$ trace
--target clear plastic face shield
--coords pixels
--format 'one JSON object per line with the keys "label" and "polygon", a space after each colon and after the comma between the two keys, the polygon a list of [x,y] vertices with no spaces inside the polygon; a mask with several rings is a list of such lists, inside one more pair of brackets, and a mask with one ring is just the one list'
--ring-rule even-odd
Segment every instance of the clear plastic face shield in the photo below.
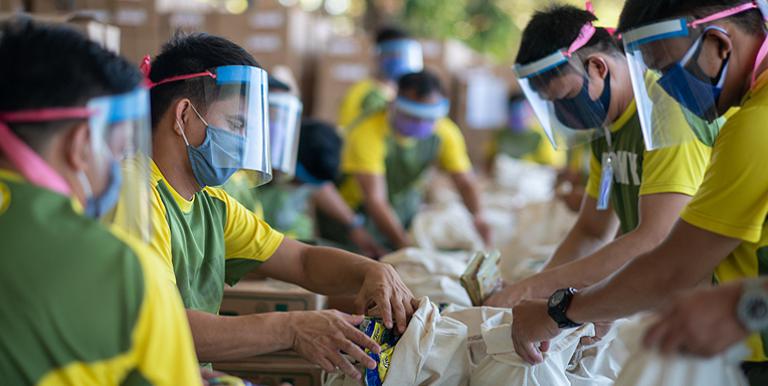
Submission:
{"label": "clear plastic face shield", "polygon": [[[84,214],[93,218],[101,218],[107,223],[139,236],[144,240],[149,240],[150,220],[148,203],[149,197],[149,161],[151,154],[151,138],[149,97],[146,89],[140,88],[128,93],[94,98],[84,107],[49,108],[5,113],[0,113],[0,121],[11,123],[28,123],[78,119],[85,119],[88,124],[91,149],[89,170],[78,172],[79,186],[85,197]],[[65,195],[71,195],[71,187],[52,167],[14,135],[4,124],[0,124],[0,149],[6,157],[29,182]],[[114,210],[119,201],[119,208]]]}
{"label": "clear plastic face shield", "polygon": [[253,187],[262,185],[272,180],[268,112],[268,76],[266,71],[258,67],[236,65],[219,67],[215,69],[198,73],[172,77],[150,85],[154,87],[167,83],[197,78],[212,78],[213,82],[204,81],[201,85],[205,106],[191,106],[193,111],[206,127],[206,137],[201,145],[191,146],[184,135],[193,172],[200,187],[222,185],[237,171],[242,170]]}
{"label": "clear plastic face shield", "polygon": [[607,115],[611,99],[610,75],[608,71],[602,81],[602,88],[597,84],[587,71],[585,64],[576,52],[588,43],[597,30],[589,23],[584,25],[578,37],[569,47],[530,63],[518,64],[514,67],[520,87],[554,148],[561,149],[581,145],[605,135]]}
{"label": "clear plastic face shield", "polygon": [[447,116],[450,109],[450,103],[446,98],[442,97],[438,98],[434,103],[421,103],[401,96],[396,98],[392,104],[391,121],[394,128],[399,135],[410,138],[419,139],[424,139],[430,137],[434,132],[435,127],[438,120]]}
{"label": "clear plastic face shield", "polygon": [[424,67],[423,62],[423,56],[421,44],[418,41],[410,39],[399,39],[397,40],[387,41],[377,45],[377,53],[380,71],[385,78],[396,82],[403,75],[422,71]]}
{"label": "clear plastic face shield", "polygon": [[269,107],[270,146],[273,170],[280,175],[280,179],[291,179],[296,173],[296,167],[300,132],[301,118],[303,106],[298,97],[288,92],[270,92],[268,97]]}
{"label": "clear plastic face shield", "polygon": [[[655,149],[675,145],[697,138],[703,143],[711,145],[725,120],[721,117],[727,110],[728,106],[722,106],[719,102],[728,71],[730,53],[722,60],[715,44],[708,44],[707,34],[715,33],[729,36],[722,27],[709,23],[741,13],[757,9],[767,16],[768,8],[764,0],[747,3],[700,19],[682,18],[658,22],[628,31],[623,36],[638,112],[647,149]],[[680,126],[669,123],[686,121],[691,130],[680,130]]]}

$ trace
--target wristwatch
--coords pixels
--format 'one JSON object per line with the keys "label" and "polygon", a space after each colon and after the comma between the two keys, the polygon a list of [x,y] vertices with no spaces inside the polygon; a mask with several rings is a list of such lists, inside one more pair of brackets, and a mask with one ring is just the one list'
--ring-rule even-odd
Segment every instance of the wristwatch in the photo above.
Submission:
{"label": "wristwatch", "polygon": [[556,291],[549,297],[548,304],[548,314],[557,324],[559,328],[574,328],[582,325],[571,320],[565,315],[572,301],[574,294],[578,292],[575,288],[564,288]]}
{"label": "wristwatch", "polygon": [[741,297],[737,306],[737,316],[740,321],[748,331],[762,331],[768,328],[768,292],[764,287],[765,281],[758,279],[744,281]]}

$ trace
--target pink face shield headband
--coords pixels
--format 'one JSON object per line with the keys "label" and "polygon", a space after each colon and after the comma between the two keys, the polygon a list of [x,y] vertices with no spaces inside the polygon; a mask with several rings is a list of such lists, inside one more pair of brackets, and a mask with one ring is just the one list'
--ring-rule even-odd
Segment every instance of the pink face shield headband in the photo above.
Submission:
{"label": "pink face shield headband", "polygon": [[216,79],[216,74],[209,71],[206,71],[190,74],[174,76],[161,80],[157,82],[152,82],[149,77],[151,70],[151,57],[148,55],[144,57],[140,66],[140,69],[144,75],[145,81],[146,86],[150,89],[163,84],[206,76],[211,78]]}
{"label": "pink face shield headband", "polygon": [[68,107],[66,108],[55,108],[33,109],[8,112],[0,112],[0,151],[5,157],[27,181],[33,184],[56,192],[65,195],[69,195],[71,191],[69,185],[60,174],[53,169],[46,161],[13,133],[6,123],[22,122],[26,123],[43,122],[71,119],[88,119],[94,112],[84,107]]}

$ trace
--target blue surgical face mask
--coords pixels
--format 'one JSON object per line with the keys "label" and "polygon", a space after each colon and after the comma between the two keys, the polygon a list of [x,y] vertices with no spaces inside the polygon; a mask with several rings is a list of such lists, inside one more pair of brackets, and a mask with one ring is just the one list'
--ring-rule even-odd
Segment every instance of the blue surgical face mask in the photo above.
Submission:
{"label": "blue surgical face mask", "polygon": [[[687,69],[688,62],[695,64],[698,50],[705,35],[703,33],[686,53],[681,61],[674,64],[663,74],[657,82],[667,93],[689,111],[699,117],[711,121],[718,117],[717,104],[722,92],[727,73],[730,54],[724,61],[716,79],[702,80]],[[703,30],[715,29],[724,32],[721,28],[713,26]]]}
{"label": "blue surgical face mask", "polygon": [[611,99],[610,72],[605,76],[603,91],[600,97],[596,100],[592,100],[589,94],[589,79],[585,73],[582,88],[577,96],[572,98],[557,100],[553,102],[556,116],[561,123],[570,128],[579,130],[584,129],[590,129],[601,127],[604,123],[607,117]]}
{"label": "blue surgical face mask", "polygon": [[[202,144],[196,147],[191,146],[183,134],[183,138],[187,146],[187,150],[192,170],[196,180],[201,187],[223,185],[243,164],[245,141],[244,137],[219,128],[212,127],[193,109],[198,116],[206,125],[206,136]],[[177,122],[184,134],[183,127]]]}
{"label": "blue surgical face mask", "polygon": [[84,172],[80,172],[78,176],[86,197],[86,204],[84,210],[85,215],[95,219],[99,219],[114,208],[119,200],[122,183],[122,175],[119,162],[113,160],[110,164],[109,173],[109,181],[107,186],[103,192],[98,196],[94,195],[90,184]]}

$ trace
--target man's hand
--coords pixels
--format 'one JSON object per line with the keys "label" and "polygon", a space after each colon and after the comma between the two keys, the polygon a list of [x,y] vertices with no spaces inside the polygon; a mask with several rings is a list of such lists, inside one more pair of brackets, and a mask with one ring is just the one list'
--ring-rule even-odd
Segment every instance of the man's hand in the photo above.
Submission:
{"label": "man's hand", "polygon": [[474,225],[478,233],[481,237],[486,247],[492,246],[492,232],[491,228],[488,224],[483,218],[483,217],[478,215],[474,217]]}
{"label": "man's hand", "polygon": [[658,347],[662,353],[682,353],[698,355],[708,357],[719,353],[736,343],[746,338],[750,334],[736,317],[736,308],[741,294],[742,284],[737,282],[718,287],[695,290],[679,296],[677,300],[661,314],[661,318],[649,328],[644,339],[645,347]]}
{"label": "man's hand", "polygon": [[546,352],[549,347],[549,340],[557,336],[560,331],[557,325],[549,316],[547,310],[547,304],[546,300],[525,300],[513,308],[512,338],[515,350],[524,360],[532,364],[537,364],[543,362],[543,357],[542,352]]}
{"label": "man's hand", "polygon": [[376,353],[380,352],[380,346],[355,327],[362,322],[363,316],[354,316],[333,310],[297,312],[292,314],[290,321],[290,328],[294,350],[308,360],[317,364],[327,372],[332,372],[339,368],[347,375],[361,380],[361,375],[348,359],[342,356],[342,351],[371,370],[376,367],[376,362],[366,355],[363,349],[367,348]]}
{"label": "man's hand", "polygon": [[395,322],[400,333],[405,332],[408,320],[415,310],[416,301],[411,292],[402,281],[393,267],[387,264],[375,263],[368,271],[355,302],[357,313],[380,317],[383,319],[386,328],[393,328]]}
{"label": "man's hand", "polygon": [[349,231],[349,238],[359,249],[361,254],[378,260],[381,257],[386,254],[386,250],[376,242],[374,238],[362,227],[355,227]]}
{"label": "man's hand", "polygon": [[517,305],[521,301],[530,298],[529,294],[529,290],[524,281],[521,281],[516,283],[504,286],[493,294],[485,301],[483,305],[486,306],[504,308],[512,308]]}

